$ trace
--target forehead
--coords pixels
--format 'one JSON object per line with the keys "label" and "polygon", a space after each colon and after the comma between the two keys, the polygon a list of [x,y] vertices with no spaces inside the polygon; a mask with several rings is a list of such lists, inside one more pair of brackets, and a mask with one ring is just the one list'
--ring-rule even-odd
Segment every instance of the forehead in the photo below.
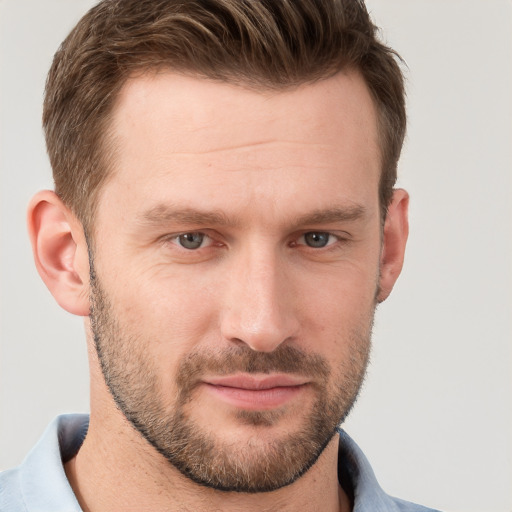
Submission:
{"label": "forehead", "polygon": [[308,139],[317,134],[325,144],[339,143],[353,136],[362,136],[367,139],[369,152],[376,150],[377,138],[377,120],[373,101],[362,76],[356,71],[342,72],[331,78],[293,88],[280,90],[254,89],[222,82],[182,75],[166,71],[161,71],[130,78],[121,90],[115,109],[113,127],[114,133],[122,138],[140,135],[140,131],[157,125],[161,127],[160,133],[173,143],[168,149],[177,152],[197,152],[199,141],[203,151],[223,149],[226,140],[231,140],[234,146],[242,146],[254,142],[253,137],[263,131],[268,134],[268,139],[287,136],[291,141]]}
{"label": "forehead", "polygon": [[[125,208],[127,204],[151,208],[157,200],[161,203],[179,200],[183,191],[189,201],[210,202],[215,209],[242,206],[256,200],[273,206],[276,202],[286,205],[307,201],[313,186],[332,196],[334,183],[341,185],[336,189],[349,202],[356,202],[350,195],[357,189],[377,197],[377,186],[380,170],[376,113],[372,98],[361,76],[355,72],[341,73],[329,79],[283,91],[264,91],[167,72],[158,72],[130,79],[122,89],[115,108],[111,128],[117,149],[111,178],[104,188],[110,191],[109,203],[113,207],[112,194],[122,195],[124,199],[118,206]],[[312,209],[322,208],[321,204],[310,204]]]}

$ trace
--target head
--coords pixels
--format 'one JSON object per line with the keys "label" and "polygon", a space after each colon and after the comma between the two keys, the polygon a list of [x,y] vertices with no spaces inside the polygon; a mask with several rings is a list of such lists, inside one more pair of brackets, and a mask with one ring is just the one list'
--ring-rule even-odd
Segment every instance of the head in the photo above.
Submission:
{"label": "head", "polygon": [[362,0],[319,0],[281,1],[219,0],[210,2],[155,0],[102,1],[86,14],[62,44],[56,55],[48,76],[44,106],[43,123],[57,193],[86,227],[91,224],[101,186],[110,174],[115,156],[115,137],[110,128],[113,112],[121,89],[130,76],[164,69],[262,90],[284,90],[325,79],[343,70],[354,69],[362,75],[377,108],[381,169],[379,197],[383,221],[391,198],[406,125],[403,77],[397,61],[397,54],[378,40],[377,28],[372,22]]}
{"label": "head", "polygon": [[86,317],[92,360],[108,392],[102,416],[121,414],[156,454],[193,481],[222,490],[257,492],[273,490],[294,482],[317,461],[356,399],[367,365],[375,304],[387,297],[401,269],[407,231],[407,194],[392,190],[405,126],[402,78],[392,52],[375,39],[375,29],[363,5],[354,1],[247,2],[222,0],[209,2],[145,1],[103,1],[80,21],[58,52],[48,78],[44,122],[58,195],[39,196],[30,207],[30,224],[38,269],[61,306]]}

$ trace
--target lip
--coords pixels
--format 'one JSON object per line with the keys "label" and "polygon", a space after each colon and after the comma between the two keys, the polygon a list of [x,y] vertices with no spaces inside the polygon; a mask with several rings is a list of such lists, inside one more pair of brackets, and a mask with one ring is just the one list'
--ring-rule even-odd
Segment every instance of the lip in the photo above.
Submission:
{"label": "lip", "polygon": [[247,410],[268,410],[283,406],[303,392],[307,386],[308,380],[297,376],[280,374],[259,376],[243,374],[208,378],[202,381],[205,389],[213,396],[230,405]]}

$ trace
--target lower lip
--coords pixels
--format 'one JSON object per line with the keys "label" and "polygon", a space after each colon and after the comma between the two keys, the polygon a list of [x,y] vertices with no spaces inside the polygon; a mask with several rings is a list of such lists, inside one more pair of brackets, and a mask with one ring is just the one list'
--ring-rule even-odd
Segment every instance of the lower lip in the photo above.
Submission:
{"label": "lower lip", "polygon": [[257,390],[216,385],[208,384],[205,383],[206,389],[220,399],[225,402],[231,405],[248,410],[267,410],[279,407],[286,404],[301,393],[305,389],[306,385],[278,387]]}

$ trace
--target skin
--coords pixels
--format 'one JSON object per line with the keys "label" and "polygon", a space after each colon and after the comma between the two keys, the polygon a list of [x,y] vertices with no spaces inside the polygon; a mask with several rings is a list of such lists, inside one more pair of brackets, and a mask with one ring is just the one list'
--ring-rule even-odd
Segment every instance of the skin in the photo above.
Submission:
{"label": "skin", "polygon": [[[240,346],[259,353],[272,353],[285,345],[322,358],[331,365],[326,390],[332,394],[340,384],[339,369],[355,361],[358,373],[364,374],[364,361],[353,354],[367,351],[375,304],[387,298],[401,270],[407,235],[407,193],[397,189],[383,228],[379,214],[378,191],[380,161],[375,106],[360,74],[350,71],[317,83],[281,92],[261,92],[166,72],[135,77],[122,89],[111,124],[117,145],[115,171],[101,190],[93,233],[95,270],[115,312],[116,321],[132,338],[146,341],[136,354],[150,363],[164,409],[172,408],[177,396],[176,377],[180,362],[191,353],[219,353]],[[38,193],[29,206],[29,226],[37,268],[59,304],[72,313],[85,317],[91,367],[91,416],[89,433],[78,455],[66,465],[67,475],[84,511],[121,510],[181,511],[232,510],[348,511],[350,505],[336,478],[337,440],[334,436],[312,468],[292,484],[271,492],[254,494],[222,492],[199,486],[181,474],[136,432],[116,406],[104,380],[94,346],[89,317],[90,280],[87,245],[81,224],[51,191]],[[284,403],[241,407],[203,385],[196,388],[186,414],[219,441],[234,443],[234,454],[251,440],[263,451],[268,443],[298,432],[318,397],[313,376]],[[241,422],[238,409],[278,411],[277,420],[265,426]],[[195,251],[181,247],[179,235],[193,232],[206,234],[204,245]],[[307,233],[329,233],[327,247],[309,247]]]}

